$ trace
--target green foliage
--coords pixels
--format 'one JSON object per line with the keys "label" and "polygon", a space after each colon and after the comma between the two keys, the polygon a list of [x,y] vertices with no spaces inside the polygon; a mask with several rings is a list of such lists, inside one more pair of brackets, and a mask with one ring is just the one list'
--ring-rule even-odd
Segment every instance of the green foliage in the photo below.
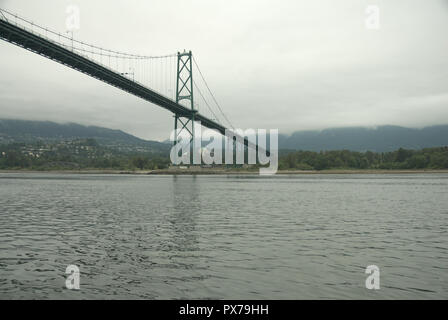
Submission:
{"label": "green foliage", "polygon": [[146,152],[135,153],[128,153],[115,149],[100,146],[95,139],[88,139],[62,141],[54,143],[40,142],[28,144],[22,143],[17,143],[6,145],[0,145],[0,169],[23,169],[46,170],[75,169],[105,169],[128,170],[144,169],[149,170],[166,168],[170,165],[169,158],[160,157],[160,155]]}
{"label": "green foliage", "polygon": [[130,161],[131,163],[131,167],[136,168],[142,170],[146,169],[147,170],[163,169],[167,168],[170,164],[170,160],[167,158],[155,158],[151,159],[147,157],[141,156],[135,156],[137,157],[133,157]]}
{"label": "green foliage", "polygon": [[[145,170],[166,169],[170,164],[170,159],[166,156],[162,156],[158,153],[138,152],[126,152],[99,145],[96,139],[85,139],[57,142],[53,143],[39,142],[30,144],[20,143],[5,145],[0,145],[0,169],[22,169],[44,170],[67,169],[104,169],[127,170]],[[308,151],[295,151],[281,150],[279,160],[279,170],[314,170],[337,169],[448,169],[448,147],[440,147],[417,150],[400,149],[392,152],[376,153],[370,151],[364,152],[356,152],[345,150],[316,152]]]}
{"label": "green foliage", "polygon": [[290,169],[309,170],[340,169],[422,169],[426,168],[433,169],[448,169],[448,147],[441,147],[439,148],[431,148],[419,150],[409,150],[401,148],[397,151],[382,153],[375,153],[370,151],[364,152],[355,152],[346,150],[338,151],[313,152],[307,151],[298,151],[286,153],[281,155],[279,161],[279,170],[286,170]]}

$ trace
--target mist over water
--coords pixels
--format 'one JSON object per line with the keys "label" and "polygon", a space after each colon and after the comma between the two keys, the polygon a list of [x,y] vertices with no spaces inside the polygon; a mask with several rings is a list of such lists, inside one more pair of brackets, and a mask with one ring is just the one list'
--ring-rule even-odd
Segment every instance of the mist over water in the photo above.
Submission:
{"label": "mist over water", "polygon": [[[25,298],[80,299],[88,298],[109,299],[208,299],[358,299],[448,299],[448,174],[379,175],[283,175],[270,177],[250,176],[143,176],[121,175],[17,174],[1,173],[0,178],[0,299]],[[65,289],[65,268],[71,264],[79,265],[81,286],[79,291]],[[381,269],[381,290],[365,289],[366,267],[373,264]]]}

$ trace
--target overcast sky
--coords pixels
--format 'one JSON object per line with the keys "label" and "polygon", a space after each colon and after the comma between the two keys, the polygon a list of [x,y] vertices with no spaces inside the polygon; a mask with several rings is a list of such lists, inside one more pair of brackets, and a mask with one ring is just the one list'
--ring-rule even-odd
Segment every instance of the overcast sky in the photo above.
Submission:
{"label": "overcast sky", "polygon": [[[78,39],[111,49],[153,55],[172,53],[183,49],[192,50],[217,99],[237,128],[278,128],[282,134],[302,130],[349,126],[374,126],[388,124],[415,127],[448,123],[448,0],[310,0],[304,1],[224,0],[179,1],[169,0],[94,0],[40,0],[0,0],[0,6],[58,31],[65,32],[68,5],[75,4],[81,9],[81,29],[74,34]],[[0,45],[0,118],[14,118],[78,123],[120,129],[146,139],[163,140],[168,138],[173,125],[172,115],[163,109],[42,57],[2,41]],[[380,10],[380,29],[365,28],[367,5],[376,5]]]}

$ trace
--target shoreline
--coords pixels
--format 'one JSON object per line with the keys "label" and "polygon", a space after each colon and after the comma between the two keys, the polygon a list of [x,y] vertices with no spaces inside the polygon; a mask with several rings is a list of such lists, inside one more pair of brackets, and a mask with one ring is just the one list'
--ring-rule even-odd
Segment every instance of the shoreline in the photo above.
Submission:
{"label": "shoreline", "polygon": [[[0,174],[5,173],[25,173],[58,174],[117,174],[140,175],[255,175],[259,175],[259,170],[242,170],[220,169],[170,169],[148,170],[140,170],[136,171],[126,170],[91,169],[79,170],[44,170],[13,169],[9,170],[0,170]],[[305,175],[326,174],[421,174],[434,173],[438,174],[443,173],[448,173],[448,169],[389,169],[391,170],[383,169],[330,169],[326,170],[278,170],[277,175],[294,175],[301,174]]]}

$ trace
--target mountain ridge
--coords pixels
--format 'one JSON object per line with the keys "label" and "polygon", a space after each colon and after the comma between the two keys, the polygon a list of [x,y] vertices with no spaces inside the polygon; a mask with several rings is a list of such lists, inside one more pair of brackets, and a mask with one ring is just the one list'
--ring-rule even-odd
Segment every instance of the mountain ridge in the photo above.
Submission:
{"label": "mountain ridge", "polygon": [[400,148],[409,149],[420,149],[434,147],[444,146],[448,145],[448,125],[442,125],[430,126],[422,128],[412,128],[390,125],[386,125],[373,128],[361,127],[332,128],[321,130],[297,131],[288,136],[284,135],[279,135],[279,148],[284,149],[315,151],[342,150],[384,152],[396,150]]}
{"label": "mountain ridge", "polygon": [[[384,152],[396,150],[400,148],[409,149],[421,149],[448,145],[448,125],[438,125],[421,128],[412,128],[390,125],[385,125],[373,128],[365,127],[354,127],[332,128],[321,130],[296,131],[290,135],[279,134],[279,148],[291,150],[321,151],[340,150]],[[0,144],[20,142],[71,140],[87,138],[93,138],[103,145],[119,148],[142,148],[150,152],[164,153],[169,152],[170,144],[162,142],[141,139],[123,131],[96,126],[87,126],[71,122],[63,124],[49,121],[40,121],[9,119],[0,119]]]}
{"label": "mountain ridge", "polygon": [[20,120],[14,119],[0,119],[0,144],[15,143],[30,143],[38,141],[45,141],[74,140],[79,139],[92,138],[102,145],[120,149],[125,148],[142,148],[149,152],[167,152],[170,147],[161,142],[141,139],[125,132],[121,130],[107,128],[96,126],[87,126],[71,122],[67,123],[59,123],[48,121]]}

